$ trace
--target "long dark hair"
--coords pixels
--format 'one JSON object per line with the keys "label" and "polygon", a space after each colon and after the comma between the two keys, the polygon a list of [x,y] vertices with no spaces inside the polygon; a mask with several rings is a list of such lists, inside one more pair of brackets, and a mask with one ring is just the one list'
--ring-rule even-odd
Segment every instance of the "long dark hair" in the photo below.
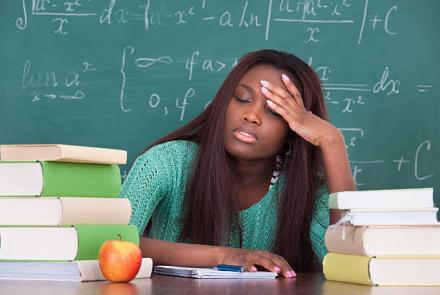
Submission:
{"label": "long dark hair", "polygon": [[[292,54],[273,50],[262,50],[246,54],[229,74],[207,108],[198,116],[187,124],[155,142],[152,146],[172,140],[189,140],[197,143],[200,148],[187,184],[184,213],[182,221],[182,231],[178,240],[210,245],[221,245],[227,242],[232,231],[240,228],[238,221],[238,212],[234,208],[232,180],[233,174],[233,161],[225,149],[223,136],[225,112],[235,89],[244,74],[252,67],[258,64],[268,64],[285,72],[294,82],[301,94],[306,109],[327,120],[327,113],[323,98],[319,79],[311,67]],[[317,190],[322,183],[322,160],[318,148],[291,132],[286,143],[287,148],[290,149],[290,156],[284,166],[285,184],[278,208],[278,226],[272,251],[284,257],[296,271],[305,272],[314,270],[315,258],[311,245],[309,233]]]}

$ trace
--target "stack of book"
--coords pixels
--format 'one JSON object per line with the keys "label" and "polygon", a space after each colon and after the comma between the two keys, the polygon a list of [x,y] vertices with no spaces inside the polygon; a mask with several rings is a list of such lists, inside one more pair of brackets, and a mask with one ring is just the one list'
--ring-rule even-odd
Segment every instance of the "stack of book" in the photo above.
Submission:
{"label": "stack of book", "polygon": [[[136,226],[128,224],[130,219],[131,207],[129,200],[118,197],[121,187],[121,177],[118,164],[126,164],[126,152],[121,150],[64,145],[0,145],[0,279],[64,280],[83,281],[103,279],[98,264],[98,254],[103,241],[120,239],[139,244],[139,236]],[[144,259],[138,277],[145,277],[151,275],[152,259]]]}
{"label": "stack of book", "polygon": [[345,214],[340,221],[328,228],[325,237],[325,242],[329,253],[324,257],[323,264],[324,276],[329,280],[369,285],[386,286],[440,286],[440,226],[437,220],[437,213],[438,209],[433,206],[433,188],[423,188],[419,189],[407,189],[343,192],[330,194],[328,206],[332,209],[346,210]]}

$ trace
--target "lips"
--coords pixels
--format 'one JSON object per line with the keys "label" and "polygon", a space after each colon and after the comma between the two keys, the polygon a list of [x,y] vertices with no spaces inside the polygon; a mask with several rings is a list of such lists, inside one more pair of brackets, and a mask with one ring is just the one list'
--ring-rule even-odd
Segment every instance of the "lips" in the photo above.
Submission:
{"label": "lips", "polygon": [[238,128],[233,131],[234,138],[242,142],[252,144],[250,143],[255,143],[258,139],[256,133],[250,128],[249,128],[242,127]]}

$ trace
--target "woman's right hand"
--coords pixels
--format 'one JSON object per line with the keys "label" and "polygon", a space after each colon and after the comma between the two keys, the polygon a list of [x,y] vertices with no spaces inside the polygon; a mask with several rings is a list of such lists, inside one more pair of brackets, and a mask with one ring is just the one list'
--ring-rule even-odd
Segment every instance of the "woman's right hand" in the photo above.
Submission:
{"label": "woman's right hand", "polygon": [[257,271],[257,266],[263,267],[269,271],[276,272],[282,275],[287,278],[291,278],[296,277],[296,273],[289,264],[284,258],[268,251],[244,249],[224,247],[219,247],[219,251],[218,255],[217,264],[222,264],[237,265],[244,266],[247,271]]}

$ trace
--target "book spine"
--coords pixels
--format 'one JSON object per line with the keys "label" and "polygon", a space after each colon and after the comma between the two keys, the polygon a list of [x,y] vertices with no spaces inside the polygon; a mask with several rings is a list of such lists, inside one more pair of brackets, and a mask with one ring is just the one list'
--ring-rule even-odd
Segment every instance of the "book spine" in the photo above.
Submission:
{"label": "book spine", "polygon": [[[73,262],[76,264],[80,274],[81,274],[81,281],[89,281],[106,280],[100,271],[99,264],[97,260],[83,260]],[[153,262],[151,258],[142,258],[141,266],[135,278],[137,279],[142,278],[146,278],[151,277]]]}
{"label": "book spine", "polygon": [[342,224],[343,225],[331,226],[326,230],[325,236],[325,244],[327,248],[328,252],[340,253],[356,255],[360,255],[362,256],[366,255],[364,244],[364,234],[368,227],[358,227]]}
{"label": "book spine", "polygon": [[139,234],[135,225],[74,225],[78,236],[78,251],[75,260],[85,260],[98,259],[99,249],[104,242],[108,240],[118,240],[129,241],[139,245]]}
{"label": "book spine", "polygon": [[[59,198],[62,210],[61,220],[59,221],[59,225],[82,224],[120,224],[127,225],[129,222],[131,214],[131,208],[130,201],[125,198],[89,198],[61,197]],[[37,198],[37,200],[46,200],[49,198]]]}
{"label": "book spine", "polygon": [[41,162],[43,173],[43,190],[41,196],[64,196],[87,197],[117,197],[121,188],[121,180],[119,167],[115,165],[92,164],[78,163],[52,162],[46,162]]}
{"label": "book spine", "polygon": [[104,148],[89,147],[85,147],[65,145],[59,145],[62,155],[61,159],[58,161],[68,162],[89,163],[112,164],[126,164],[127,158],[127,152],[123,150],[108,149]]}
{"label": "book spine", "polygon": [[343,254],[329,253],[324,257],[323,264],[323,270],[325,278],[329,280],[344,282],[361,284],[366,285],[373,285],[369,273],[369,265],[371,257],[367,256],[345,255]]}
{"label": "book spine", "polygon": [[420,189],[407,189],[385,190],[357,191],[343,192],[333,193],[329,195],[329,208],[334,209],[376,209],[380,208],[384,209],[407,208],[409,209],[414,208],[421,208],[432,207],[434,206],[433,197],[433,188],[422,188]]}

